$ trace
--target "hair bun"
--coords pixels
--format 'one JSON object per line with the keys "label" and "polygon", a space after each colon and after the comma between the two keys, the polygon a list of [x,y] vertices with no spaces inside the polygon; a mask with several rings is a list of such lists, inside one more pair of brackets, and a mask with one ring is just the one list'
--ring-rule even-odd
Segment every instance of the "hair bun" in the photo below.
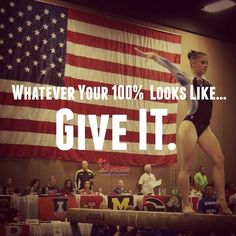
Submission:
{"label": "hair bun", "polygon": [[192,50],[188,52],[187,56],[189,60],[190,60],[193,55],[197,53],[197,51]]}

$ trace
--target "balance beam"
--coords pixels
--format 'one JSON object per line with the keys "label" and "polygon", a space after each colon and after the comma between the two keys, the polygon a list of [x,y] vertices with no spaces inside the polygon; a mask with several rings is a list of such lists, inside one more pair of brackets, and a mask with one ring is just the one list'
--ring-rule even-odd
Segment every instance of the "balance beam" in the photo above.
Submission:
{"label": "balance beam", "polygon": [[95,209],[91,209],[69,208],[67,215],[68,221],[72,223],[87,223],[98,224],[113,225],[126,226],[145,227],[163,229],[174,230],[180,232],[186,231],[199,232],[236,232],[236,216],[222,215],[195,214],[191,215],[186,215],[182,213],[168,212],[157,212],[139,211],[111,210]]}

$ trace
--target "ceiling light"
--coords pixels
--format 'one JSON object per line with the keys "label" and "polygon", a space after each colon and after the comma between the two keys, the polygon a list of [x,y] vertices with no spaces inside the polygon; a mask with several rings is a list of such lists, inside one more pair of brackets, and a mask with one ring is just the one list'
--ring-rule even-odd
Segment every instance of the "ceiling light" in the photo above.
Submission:
{"label": "ceiling light", "polygon": [[228,0],[223,0],[219,1],[212,3],[206,5],[202,10],[210,13],[213,13],[222,11],[232,7],[236,5],[234,1]]}

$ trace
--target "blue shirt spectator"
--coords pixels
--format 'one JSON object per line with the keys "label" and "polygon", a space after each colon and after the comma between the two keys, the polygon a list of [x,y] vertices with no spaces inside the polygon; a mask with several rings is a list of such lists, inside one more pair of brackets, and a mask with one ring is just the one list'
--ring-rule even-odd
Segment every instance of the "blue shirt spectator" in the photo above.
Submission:
{"label": "blue shirt spectator", "polygon": [[204,190],[204,194],[202,198],[199,202],[198,207],[198,212],[208,214],[214,214],[218,213],[218,210],[216,206],[216,199],[213,194],[213,188],[212,186],[208,184],[205,188]]}

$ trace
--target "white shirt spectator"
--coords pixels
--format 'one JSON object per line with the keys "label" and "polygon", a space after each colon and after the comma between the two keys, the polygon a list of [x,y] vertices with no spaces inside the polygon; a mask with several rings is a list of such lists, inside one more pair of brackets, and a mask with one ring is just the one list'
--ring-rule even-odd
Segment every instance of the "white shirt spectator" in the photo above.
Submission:
{"label": "white shirt spectator", "polygon": [[145,173],[143,173],[138,182],[138,184],[142,185],[141,193],[146,194],[152,194],[154,193],[153,186],[154,186],[156,182],[156,178],[154,174],[150,173],[151,174]]}
{"label": "white shirt spectator", "polygon": [[194,197],[199,197],[200,200],[202,198],[202,194],[200,190],[197,190],[193,188],[190,192],[190,194],[189,194],[191,197],[196,196]]}

